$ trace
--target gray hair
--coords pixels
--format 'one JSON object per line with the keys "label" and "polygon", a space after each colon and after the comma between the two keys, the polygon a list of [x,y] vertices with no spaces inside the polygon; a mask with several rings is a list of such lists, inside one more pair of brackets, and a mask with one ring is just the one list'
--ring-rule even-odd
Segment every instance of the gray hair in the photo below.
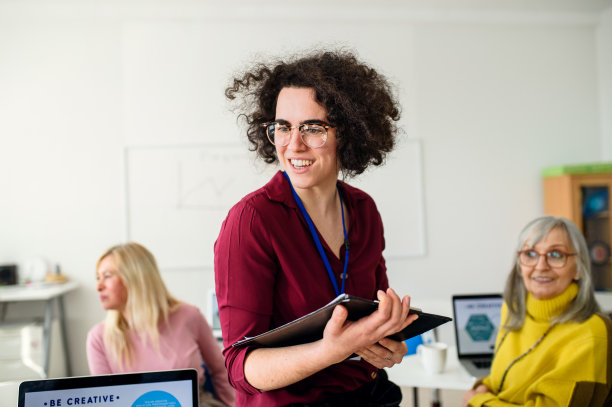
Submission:
{"label": "gray hair", "polygon": [[[599,311],[599,307],[595,299],[588,248],[584,237],[575,224],[566,218],[550,216],[545,216],[534,219],[520,232],[516,254],[525,247],[532,247],[547,236],[550,231],[556,228],[565,231],[576,253],[577,274],[580,278],[577,282],[579,288],[577,296],[568,308],[561,314],[553,318],[551,324],[557,324],[571,322],[583,322],[595,313]],[[508,310],[507,318],[504,324],[505,328],[511,330],[519,330],[523,325],[526,313],[526,302],[527,292],[522,277],[518,256],[515,256],[514,264],[508,276],[504,292],[504,297]]]}

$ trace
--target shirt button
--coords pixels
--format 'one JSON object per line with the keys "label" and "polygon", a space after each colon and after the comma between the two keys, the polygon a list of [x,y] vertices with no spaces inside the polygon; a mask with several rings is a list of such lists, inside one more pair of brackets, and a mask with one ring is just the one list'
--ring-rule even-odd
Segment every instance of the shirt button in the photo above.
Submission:
{"label": "shirt button", "polygon": [[377,377],[377,373],[378,372],[374,371],[372,372],[371,373],[371,378],[374,379]]}

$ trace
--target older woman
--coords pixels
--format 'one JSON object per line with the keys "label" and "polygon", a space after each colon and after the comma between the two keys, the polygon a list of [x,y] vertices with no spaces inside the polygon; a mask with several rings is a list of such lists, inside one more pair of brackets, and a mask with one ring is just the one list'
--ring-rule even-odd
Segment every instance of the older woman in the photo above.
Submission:
{"label": "older woman", "polygon": [[[200,383],[200,407],[234,406],[234,392],[229,384],[220,349],[210,327],[201,313],[195,306],[179,301],[170,294],[162,279],[154,257],[146,248],[139,244],[131,242],[114,246],[105,251],[98,261],[96,271],[97,288],[102,306],[107,312],[107,319],[93,327],[87,336],[87,357],[91,374],[103,374],[192,368],[197,370]],[[202,362],[211,374],[218,400],[202,388],[205,380]]]}
{"label": "older woman", "polygon": [[520,233],[515,264],[507,280],[502,311],[503,326],[498,335],[495,354],[490,375],[477,382],[473,389],[465,393],[462,406],[611,406],[612,369],[610,341],[612,322],[600,313],[594,297],[588,251],[584,237],[575,225],[567,219],[548,216],[533,220]]}
{"label": "older woman", "polygon": [[[337,51],[301,55],[268,65],[259,64],[234,81],[226,93],[230,100],[243,95],[242,114],[248,125],[247,136],[253,148],[265,162],[279,163],[282,168],[264,187],[246,196],[230,210],[215,245],[215,276],[227,366],[231,384],[237,389],[237,406],[267,406],[398,405],[401,399],[400,389],[387,381],[383,368],[399,363],[406,352],[406,344],[384,338],[411,323],[415,316],[409,316],[409,297],[401,298],[389,287],[383,255],[384,243],[382,220],[373,201],[366,193],[338,180],[339,173],[349,176],[360,174],[371,164],[379,165],[393,147],[399,111],[385,79],[349,52]],[[296,346],[272,348],[232,348],[232,344],[243,337],[256,335],[305,315],[328,303],[342,292],[380,301],[378,312],[354,322],[347,322],[346,308],[337,306],[321,340]],[[347,360],[355,352],[360,358]]]}

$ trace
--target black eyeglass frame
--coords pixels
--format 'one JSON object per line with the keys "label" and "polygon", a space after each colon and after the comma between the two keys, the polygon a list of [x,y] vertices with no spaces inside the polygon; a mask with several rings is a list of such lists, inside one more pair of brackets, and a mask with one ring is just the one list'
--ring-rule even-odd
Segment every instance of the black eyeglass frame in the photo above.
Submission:
{"label": "black eyeglass frame", "polygon": [[[327,140],[327,130],[331,128],[335,128],[337,126],[321,121],[309,121],[302,123],[298,125],[291,126],[287,124],[276,121],[271,121],[260,124],[265,129],[266,135],[271,144],[276,146],[277,145],[270,136],[269,130],[270,126],[274,126],[278,125],[283,126],[287,128],[292,132],[294,128],[297,128],[300,138],[304,144],[311,148],[320,148],[324,146]],[[325,129],[325,133],[324,137],[323,142],[320,146],[312,146],[305,141],[302,135],[302,131],[305,126],[310,126],[315,125],[321,127]],[[289,137],[287,143],[283,145],[278,145],[281,147],[286,147],[291,141],[291,137]]]}

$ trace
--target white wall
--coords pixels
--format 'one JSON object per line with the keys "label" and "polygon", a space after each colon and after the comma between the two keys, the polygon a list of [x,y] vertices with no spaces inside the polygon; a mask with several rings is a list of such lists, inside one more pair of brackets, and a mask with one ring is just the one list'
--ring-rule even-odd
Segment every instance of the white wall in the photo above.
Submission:
{"label": "white wall", "polygon": [[[396,82],[404,111],[402,122],[408,138],[421,140],[425,238],[425,255],[388,259],[389,277],[398,292],[412,294],[415,305],[438,299],[446,301],[453,292],[501,291],[519,229],[530,219],[542,213],[540,170],[549,166],[611,159],[602,147],[612,143],[612,136],[602,131],[601,94],[602,83],[610,83],[611,72],[598,70],[602,36],[596,34],[600,23],[611,24],[596,11],[540,11],[536,13],[498,10],[416,10],[386,1],[382,7],[346,6],[342,1],[327,3],[324,10],[276,3],[270,8],[210,6],[203,2],[156,3],[20,2],[1,0],[0,11],[0,262],[19,262],[37,255],[60,263],[70,278],[81,283],[81,288],[66,298],[74,374],[88,373],[83,349],[87,330],[104,316],[94,291],[94,263],[105,248],[128,237],[128,215],[126,211],[125,154],[127,146],[206,143],[213,134],[239,144],[241,135],[223,100],[223,90],[233,73],[258,54],[288,53],[313,44],[340,44],[355,48],[361,56]],[[165,281],[176,295],[205,309],[205,293],[214,285],[211,268],[163,269]],[[401,188],[399,176],[388,181],[388,189]],[[382,213],[383,220],[400,214]]]}
{"label": "white wall", "polygon": [[599,89],[601,124],[602,148],[605,160],[612,160],[612,75],[609,73],[612,72],[612,7],[608,7],[601,15],[597,30],[597,45]]}

